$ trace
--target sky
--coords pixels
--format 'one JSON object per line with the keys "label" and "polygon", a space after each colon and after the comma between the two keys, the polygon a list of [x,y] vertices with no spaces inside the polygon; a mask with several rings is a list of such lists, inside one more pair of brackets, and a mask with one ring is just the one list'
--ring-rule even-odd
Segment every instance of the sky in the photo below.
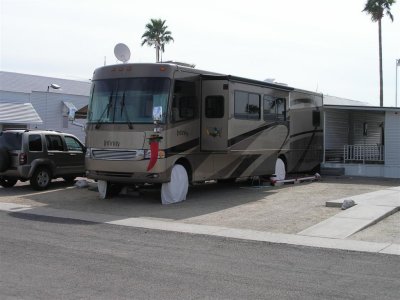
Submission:
{"label": "sky", "polygon": [[[91,78],[94,70],[100,66],[118,63],[114,55],[114,46],[119,43],[125,43],[131,50],[131,62],[155,62],[155,48],[140,45],[145,26],[152,19],[164,19],[175,41],[165,46],[164,60],[172,60],[195,64],[198,69],[259,80],[272,79],[293,87],[345,98],[367,102],[372,105],[379,106],[378,27],[363,10],[366,0],[287,0],[283,1],[269,0],[204,0],[200,1],[162,0],[0,0],[0,70],[37,75],[86,80]],[[392,5],[393,22],[385,16],[382,23],[383,31],[383,60],[384,106],[394,106],[396,85],[396,59],[400,59],[400,3]],[[400,84],[400,66],[397,73]]]}

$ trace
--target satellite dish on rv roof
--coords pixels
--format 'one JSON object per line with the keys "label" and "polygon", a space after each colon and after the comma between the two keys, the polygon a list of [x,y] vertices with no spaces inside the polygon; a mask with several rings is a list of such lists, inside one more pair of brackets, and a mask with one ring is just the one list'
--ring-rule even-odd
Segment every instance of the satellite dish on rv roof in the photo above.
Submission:
{"label": "satellite dish on rv roof", "polygon": [[131,54],[129,49],[126,45],[122,43],[118,43],[115,47],[114,49],[114,53],[117,59],[122,62],[127,63],[125,62],[129,61],[130,57]]}

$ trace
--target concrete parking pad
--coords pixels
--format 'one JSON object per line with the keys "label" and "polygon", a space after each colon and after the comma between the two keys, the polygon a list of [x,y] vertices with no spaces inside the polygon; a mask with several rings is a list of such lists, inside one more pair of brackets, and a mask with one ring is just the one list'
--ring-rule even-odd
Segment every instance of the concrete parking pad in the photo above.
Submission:
{"label": "concrete parking pad", "polygon": [[332,207],[341,205],[345,199],[350,199],[355,201],[356,205],[338,214],[304,230],[298,233],[301,235],[324,237],[345,239],[355,233],[360,231],[371,225],[376,223],[399,210],[400,206],[400,191],[399,187],[372,192],[340,199],[327,201],[326,205]]}

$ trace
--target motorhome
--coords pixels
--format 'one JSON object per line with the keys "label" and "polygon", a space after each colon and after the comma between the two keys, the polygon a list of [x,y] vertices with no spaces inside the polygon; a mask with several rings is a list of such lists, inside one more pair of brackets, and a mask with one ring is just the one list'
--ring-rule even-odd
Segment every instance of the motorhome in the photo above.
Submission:
{"label": "motorhome", "polygon": [[98,181],[101,197],[107,197],[118,192],[123,185],[138,185],[146,183],[158,183],[169,196],[185,199],[189,183],[213,180],[221,181],[254,176],[275,176],[283,179],[287,173],[309,171],[318,167],[322,160],[323,145],[322,116],[322,94],[300,90],[284,85],[198,70],[194,68],[167,63],[125,63],[101,67],[94,70],[86,129],[86,162],[87,176]]}

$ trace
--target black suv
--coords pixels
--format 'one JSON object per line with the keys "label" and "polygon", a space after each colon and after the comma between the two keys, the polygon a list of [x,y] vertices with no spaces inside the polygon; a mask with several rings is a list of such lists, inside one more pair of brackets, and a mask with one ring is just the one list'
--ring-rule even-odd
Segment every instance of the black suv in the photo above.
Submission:
{"label": "black suv", "polygon": [[84,159],[86,149],[79,140],[74,136],[70,134],[53,131],[25,130],[7,130],[0,132],[0,185],[4,187],[11,187],[15,185],[18,180],[24,181],[29,180],[32,187],[37,190],[45,190],[49,185],[52,178],[62,177],[68,182],[73,183],[76,176],[84,176],[85,172]]}

